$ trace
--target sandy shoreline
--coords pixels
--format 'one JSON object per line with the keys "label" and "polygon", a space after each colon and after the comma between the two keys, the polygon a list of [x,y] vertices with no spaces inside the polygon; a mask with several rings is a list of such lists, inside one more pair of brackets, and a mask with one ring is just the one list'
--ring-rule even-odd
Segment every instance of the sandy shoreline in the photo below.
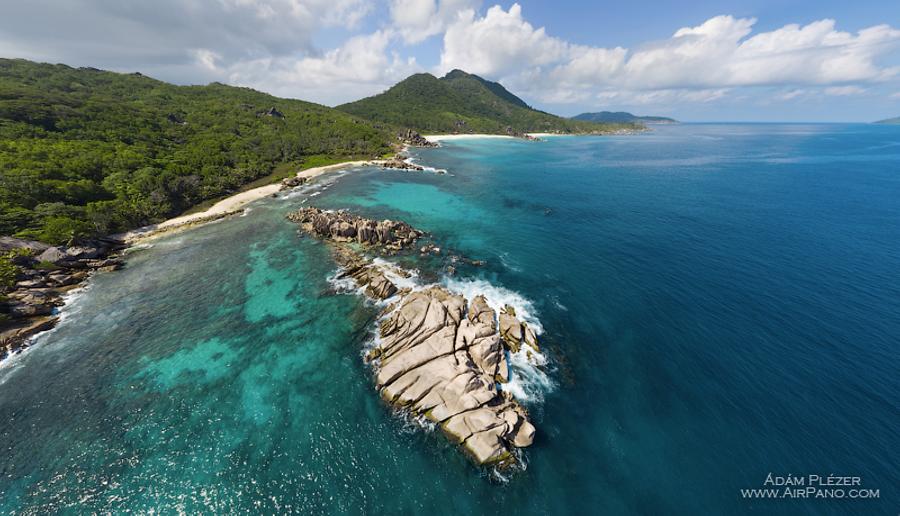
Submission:
{"label": "sandy shoreline", "polygon": [[[481,133],[472,133],[470,134],[446,134],[424,135],[422,136],[428,140],[435,142],[465,139],[523,139],[519,136],[515,136]],[[542,137],[555,136],[559,136],[559,134],[553,133],[524,133],[528,136],[539,138]]]}
{"label": "sandy shoreline", "polygon": [[[241,212],[246,205],[252,202],[272,195],[280,191],[282,184],[278,182],[235,194],[219,201],[205,211],[176,217],[157,224],[142,227],[114,236],[132,244],[165,233],[194,226],[213,221]],[[378,163],[378,160],[364,160],[343,162],[331,165],[312,168],[298,172],[296,176],[308,180],[332,171]]]}
{"label": "sandy shoreline", "polygon": [[430,141],[435,142],[465,139],[472,139],[476,138],[480,139],[495,138],[503,138],[510,139],[514,138],[513,136],[493,134],[475,133],[471,134],[447,134],[423,135],[423,137]]}

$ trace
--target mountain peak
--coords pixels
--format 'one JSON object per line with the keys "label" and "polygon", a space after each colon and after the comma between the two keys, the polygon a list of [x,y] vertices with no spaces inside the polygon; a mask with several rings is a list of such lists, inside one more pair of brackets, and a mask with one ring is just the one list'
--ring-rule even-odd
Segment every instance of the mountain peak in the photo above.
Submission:
{"label": "mountain peak", "polygon": [[453,69],[442,77],[442,79],[449,80],[460,78],[473,77],[478,77],[464,71],[460,69]]}
{"label": "mountain peak", "polygon": [[516,134],[530,132],[591,132],[599,129],[595,124],[568,120],[535,110],[500,84],[455,68],[439,79],[429,74],[416,74],[402,81],[381,94],[337,107],[337,109],[366,119],[412,129],[424,133],[469,133],[478,132],[498,134]]}

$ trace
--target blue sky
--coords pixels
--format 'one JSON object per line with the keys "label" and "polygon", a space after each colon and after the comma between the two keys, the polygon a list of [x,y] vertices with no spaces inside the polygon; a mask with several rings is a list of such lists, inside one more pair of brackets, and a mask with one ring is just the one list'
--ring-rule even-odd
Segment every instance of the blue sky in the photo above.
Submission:
{"label": "blue sky", "polygon": [[140,72],[180,84],[206,83],[214,80],[331,105],[378,93],[414,72],[441,74],[455,67],[499,81],[534,106],[564,115],[601,110],[626,110],[642,114],[668,115],[687,121],[868,121],[900,114],[900,2],[896,1],[672,1],[653,2],[422,0],[158,0],[148,3],[101,0],[34,0],[6,4],[0,22],[0,56]]}

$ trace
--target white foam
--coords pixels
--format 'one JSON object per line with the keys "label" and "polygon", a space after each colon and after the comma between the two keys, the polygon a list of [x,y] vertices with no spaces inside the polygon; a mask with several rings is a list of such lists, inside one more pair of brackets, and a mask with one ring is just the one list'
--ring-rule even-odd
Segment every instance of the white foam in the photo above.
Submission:
{"label": "white foam", "polygon": [[372,260],[373,265],[379,268],[388,280],[392,282],[400,290],[406,289],[415,290],[423,287],[419,282],[419,271],[414,269],[413,270],[403,269],[392,262],[377,257]]}
{"label": "white foam", "polygon": [[364,295],[365,290],[364,287],[359,287],[353,279],[348,277],[338,278],[343,271],[344,270],[339,268],[333,272],[330,276],[327,277],[327,281],[335,292],[360,295]]}
{"label": "white foam", "polygon": [[[554,384],[545,371],[547,360],[546,356],[524,344],[517,353],[508,353],[507,358],[510,368],[510,381],[500,385],[501,389],[509,392],[519,401],[533,403],[542,403],[545,394],[553,390]],[[462,295],[469,301],[478,295],[483,295],[489,306],[498,313],[507,305],[514,307],[518,319],[525,322],[538,335],[544,332],[532,302],[517,292],[490,283],[480,279],[471,279],[461,280],[447,277],[445,284],[450,291]]]}
{"label": "white foam", "polygon": [[[25,342],[25,347],[20,349],[16,352],[9,355],[2,361],[0,361],[0,370],[7,369],[11,371],[19,368],[22,360],[34,347],[57,331],[60,326],[64,321],[80,312],[82,308],[78,301],[91,289],[92,284],[89,278],[87,281],[80,286],[67,292],[61,296],[63,304],[60,308],[54,309],[54,315],[59,316],[55,325],[51,328],[31,336]],[[0,386],[9,378],[5,376],[0,379]]]}
{"label": "white foam", "polygon": [[422,164],[418,162],[417,158],[413,156],[408,156],[405,160],[409,163],[417,166],[422,167],[423,171],[439,174],[446,174],[449,172],[445,169],[440,169]]}
{"label": "white foam", "polygon": [[537,335],[544,332],[532,302],[517,292],[490,283],[480,279],[467,279],[445,278],[445,285],[450,291],[461,295],[470,300],[479,295],[483,295],[489,306],[498,313],[507,305],[512,306],[515,310],[518,319],[528,324]]}
{"label": "white foam", "polygon": [[129,254],[133,252],[154,248],[154,244],[150,243],[143,242],[141,243],[133,244],[126,248],[123,252],[123,254]]}
{"label": "white foam", "polygon": [[512,271],[517,272],[522,272],[522,269],[512,263],[512,260],[506,252],[502,252],[499,256],[500,261],[504,267]]}
{"label": "white foam", "polygon": [[364,287],[358,286],[352,278],[338,278],[343,271],[340,267],[326,279],[335,292],[359,295],[376,306],[385,307],[401,299],[400,290],[408,290],[412,291],[424,288],[419,282],[419,270],[406,270],[391,262],[377,257],[372,260],[372,265],[378,268],[390,282],[398,288],[398,293],[391,297],[383,300],[373,300],[366,295]]}
{"label": "white foam", "polygon": [[527,346],[523,346],[517,353],[508,353],[507,358],[511,370],[510,381],[500,385],[501,389],[509,392],[518,400],[531,403],[543,403],[544,395],[554,389],[555,385],[545,371],[544,367],[547,363],[546,357],[542,354],[531,349]]}
{"label": "white foam", "polygon": [[392,412],[401,425],[401,433],[412,434],[418,431],[424,430],[427,433],[433,432],[437,428],[437,424],[430,420],[425,415],[416,415],[406,410]]}

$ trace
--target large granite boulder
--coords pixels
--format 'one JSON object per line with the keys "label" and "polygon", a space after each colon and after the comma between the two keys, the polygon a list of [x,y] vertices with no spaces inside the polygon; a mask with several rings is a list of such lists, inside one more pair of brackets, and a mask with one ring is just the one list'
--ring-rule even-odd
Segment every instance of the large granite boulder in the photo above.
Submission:
{"label": "large granite boulder", "polygon": [[37,260],[41,262],[46,262],[56,264],[63,260],[67,258],[67,253],[63,250],[58,247],[50,247],[45,250],[39,255],[37,256]]}
{"label": "large granite boulder", "polygon": [[292,176],[282,180],[280,190],[285,190],[297,187],[302,185],[306,182],[306,178],[299,176]]}
{"label": "large granite boulder", "polygon": [[500,325],[499,333],[508,349],[514,353],[518,352],[524,344],[530,347],[532,351],[540,351],[535,331],[528,324],[517,319],[516,313],[513,307],[507,305],[501,311],[499,319]]}

